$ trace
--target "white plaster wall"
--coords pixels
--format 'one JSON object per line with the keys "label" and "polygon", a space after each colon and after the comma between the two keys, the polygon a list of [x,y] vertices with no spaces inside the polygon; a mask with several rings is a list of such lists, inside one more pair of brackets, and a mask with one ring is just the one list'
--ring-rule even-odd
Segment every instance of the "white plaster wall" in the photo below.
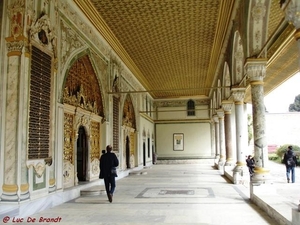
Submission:
{"label": "white plaster wall", "polygon": [[[187,111],[185,106],[181,107],[159,107],[158,110],[158,118],[156,119],[160,120],[185,119],[209,119],[209,111],[208,106],[204,105],[200,105],[202,106],[196,106],[195,109],[195,116],[187,116]],[[169,112],[173,110],[175,111],[171,112]],[[163,111],[167,111],[168,112],[163,112]]]}
{"label": "white plaster wall", "polygon": [[[185,158],[211,157],[211,133],[210,129],[211,129],[210,123],[184,123],[162,124],[156,124],[156,148],[158,157]],[[173,151],[173,133],[184,133],[184,151]]]}

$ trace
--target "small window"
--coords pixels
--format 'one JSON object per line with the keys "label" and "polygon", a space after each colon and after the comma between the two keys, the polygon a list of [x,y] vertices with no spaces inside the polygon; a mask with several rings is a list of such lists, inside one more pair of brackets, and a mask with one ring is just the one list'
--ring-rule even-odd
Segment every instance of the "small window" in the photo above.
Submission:
{"label": "small window", "polygon": [[187,103],[187,116],[195,116],[195,104],[193,100],[189,100]]}

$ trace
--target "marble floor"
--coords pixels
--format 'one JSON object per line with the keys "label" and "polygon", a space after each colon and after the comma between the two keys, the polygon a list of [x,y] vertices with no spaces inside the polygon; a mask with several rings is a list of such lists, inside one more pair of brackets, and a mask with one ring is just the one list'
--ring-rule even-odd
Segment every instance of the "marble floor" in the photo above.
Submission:
{"label": "marble floor", "polygon": [[[106,196],[103,185],[97,185],[90,188],[90,192],[99,190],[100,195],[85,195],[60,205],[22,219],[22,224],[93,224],[104,225],[126,224],[130,225],[157,224],[183,224],[218,225],[233,225],[248,224],[263,225],[268,224],[275,225],[279,223],[268,216],[266,212],[262,210],[249,200],[249,188],[245,185],[235,185],[231,183],[215,169],[211,165],[199,164],[172,164],[164,165],[158,164],[148,168],[143,169],[143,173],[134,173],[124,178],[117,180],[117,185],[115,194],[112,203],[109,202]],[[7,224],[19,223],[10,218]],[[283,179],[277,177],[278,181]],[[285,193],[283,189],[280,192]]]}

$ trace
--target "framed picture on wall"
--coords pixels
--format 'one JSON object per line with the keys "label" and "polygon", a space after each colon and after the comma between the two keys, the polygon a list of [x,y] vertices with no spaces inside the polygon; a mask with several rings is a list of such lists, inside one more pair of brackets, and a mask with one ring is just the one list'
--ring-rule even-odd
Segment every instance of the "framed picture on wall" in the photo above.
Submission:
{"label": "framed picture on wall", "polygon": [[174,133],[173,136],[173,150],[176,151],[183,151],[184,149],[184,134],[182,133]]}

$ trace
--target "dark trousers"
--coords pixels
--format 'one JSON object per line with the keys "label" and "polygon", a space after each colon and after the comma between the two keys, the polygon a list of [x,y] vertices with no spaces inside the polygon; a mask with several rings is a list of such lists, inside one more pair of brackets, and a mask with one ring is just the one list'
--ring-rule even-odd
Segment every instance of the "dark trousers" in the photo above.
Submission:
{"label": "dark trousers", "polygon": [[115,190],[116,185],[115,178],[114,176],[109,176],[111,177],[104,178],[105,187],[107,195],[109,195],[110,193],[112,196]]}

